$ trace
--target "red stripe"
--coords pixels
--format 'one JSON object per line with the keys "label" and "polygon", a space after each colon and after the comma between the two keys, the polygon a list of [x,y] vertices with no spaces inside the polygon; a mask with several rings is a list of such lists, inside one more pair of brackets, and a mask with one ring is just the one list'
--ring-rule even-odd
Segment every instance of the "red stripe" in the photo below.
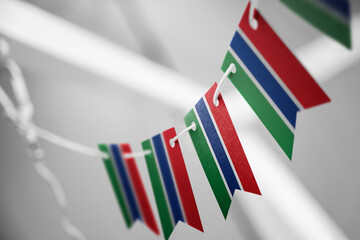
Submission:
{"label": "red stripe", "polygon": [[[141,210],[143,219],[145,223],[154,233],[158,235],[160,234],[155,218],[151,209],[150,203],[147,196],[143,183],[141,179],[140,174],[138,169],[134,158],[127,158],[125,160],[127,168],[129,171],[132,183],[135,189],[137,199],[139,203]],[[120,148],[121,148],[123,154],[131,153],[132,152],[129,144],[120,144]]]}
{"label": "red stripe", "polygon": [[255,31],[249,24],[249,8],[250,4],[249,3],[239,24],[239,26],[261,54],[281,79],[302,105],[306,109],[330,101],[330,99],[297,59],[277,35],[257,10],[255,10],[254,17],[258,22],[258,27]]}
{"label": "red stripe", "polygon": [[216,82],[205,95],[206,99],[222,138],[230,156],[232,162],[243,187],[245,191],[250,192],[261,195],[260,191],[250,166],[235,129],[225,104],[220,94],[218,98],[219,105],[215,106],[213,102],[213,97],[217,86]]}
{"label": "red stripe", "polygon": [[174,175],[177,186],[180,196],[183,208],[186,216],[187,224],[193,227],[198,230],[203,232],[203,229],[195,200],[190,182],[180,147],[178,140],[175,143],[175,148],[171,147],[169,140],[177,135],[174,128],[171,128],[163,132],[164,141],[165,143],[170,160]]}

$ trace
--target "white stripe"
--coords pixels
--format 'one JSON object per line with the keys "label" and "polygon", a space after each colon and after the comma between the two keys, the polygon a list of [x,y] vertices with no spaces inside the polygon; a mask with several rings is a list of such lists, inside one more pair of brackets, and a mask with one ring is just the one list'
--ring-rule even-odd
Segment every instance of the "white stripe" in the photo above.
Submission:
{"label": "white stripe", "polygon": [[207,135],[205,131],[200,118],[197,112],[195,106],[193,109],[196,116],[198,120],[200,127],[207,142],[207,144],[210,150],[216,164],[219,172],[225,185],[230,198],[232,197],[232,195],[225,178],[219,165],[217,161],[217,159],[213,151],[212,147],[210,143]]}
{"label": "white stripe", "polygon": [[187,222],[186,219],[185,213],[183,207],[179,192],[176,180],[174,175],[173,170],[168,153],[166,145],[165,145],[163,133],[162,132],[161,137],[162,143],[164,148],[167,160],[170,170],[171,174],[174,184],[177,195],[177,196],[182,213],[182,214],[184,218],[184,222]]}
{"label": "white stripe", "polygon": [[[241,189],[239,190],[243,190],[243,187],[236,170],[233,164],[232,159],[231,159],[225,144],[223,140],[222,135],[221,135],[216,122],[211,111],[211,110],[205,97],[203,97],[203,99],[205,103],[207,110],[215,127],[217,134],[221,142],[223,148],[225,152],[232,169],[237,180],[238,184],[239,184]],[[235,160],[236,162],[236,159]]]}
{"label": "white stripe", "polygon": [[275,79],[280,85],[286,93],[291,99],[299,109],[299,110],[303,110],[304,109],[302,105],[291,91],[277,74],[267,61],[253,44],[248,38],[244,32],[239,28],[237,30],[238,34],[239,33],[246,43],[260,60],[268,70],[273,76]]}
{"label": "white stripe", "polygon": [[253,75],[251,73],[246,67],[245,65],[231,48],[230,46],[229,51],[238,63],[249,77],[269,103],[280,117],[283,121],[294,134],[294,128],[287,119],[268,95],[266,92],[257,81]]}
{"label": "white stripe", "polygon": [[127,207],[127,212],[128,210],[129,214],[132,223],[134,220],[134,216],[132,216],[132,212],[130,208],[128,200],[125,193],[123,183],[119,175],[118,168],[115,161],[114,155],[112,150],[111,145],[108,145],[109,151],[111,156],[110,157],[110,158],[113,168],[115,171],[118,183],[118,184],[120,187],[120,191],[122,192],[123,198]]}
{"label": "white stripe", "polygon": [[165,197],[167,204],[168,211],[171,217],[172,226],[174,227],[175,225],[174,221],[174,217],[170,206],[170,201],[169,201],[166,189],[164,185],[164,181],[163,178],[162,173],[158,164],[158,160],[155,148],[153,142],[152,138],[150,138],[150,141],[153,152],[152,153],[154,157],[155,162],[160,178],[160,180]]}

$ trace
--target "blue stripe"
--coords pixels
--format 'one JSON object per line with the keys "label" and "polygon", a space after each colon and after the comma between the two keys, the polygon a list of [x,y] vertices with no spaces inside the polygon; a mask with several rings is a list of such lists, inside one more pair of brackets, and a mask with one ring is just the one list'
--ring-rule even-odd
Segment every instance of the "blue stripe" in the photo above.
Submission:
{"label": "blue stripe", "polygon": [[312,0],[312,1],[321,3],[328,6],[331,9],[344,17],[348,20],[350,19],[350,4],[348,0]]}
{"label": "blue stripe", "polygon": [[110,144],[112,154],[116,165],[119,177],[120,177],[121,183],[125,192],[126,197],[129,204],[132,216],[134,221],[137,219],[142,220],[134,195],[129,179],[129,177],[126,170],[122,156],[121,157],[119,146],[115,144]]}
{"label": "blue stripe", "polygon": [[200,118],[200,119],[215,155],[218,162],[228,185],[233,196],[235,189],[241,189],[238,183],[232,168],[225,152],[224,147],[222,144],[209,113],[204,101],[202,97],[195,106],[197,112]]}
{"label": "blue stripe", "polygon": [[238,32],[236,32],[233,38],[231,43],[231,47],[235,52],[262,87],[277,106],[283,114],[288,120],[295,129],[296,121],[296,114],[299,109],[270,72],[247,44]]}
{"label": "blue stripe", "polygon": [[154,145],[157,158],[160,168],[166,190],[167,195],[169,200],[174,219],[174,223],[176,224],[179,220],[184,222],[184,220],[180,206],[179,199],[177,195],[177,194],[174,183],[165,151],[161,136],[160,134],[156,135],[152,139]]}

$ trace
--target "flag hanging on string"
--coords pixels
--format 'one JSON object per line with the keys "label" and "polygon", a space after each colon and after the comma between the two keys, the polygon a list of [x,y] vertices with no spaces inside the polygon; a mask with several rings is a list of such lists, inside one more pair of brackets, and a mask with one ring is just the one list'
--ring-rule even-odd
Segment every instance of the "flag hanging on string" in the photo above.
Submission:
{"label": "flag hanging on string", "polygon": [[156,234],[159,235],[159,230],[153,213],[136,163],[134,158],[124,158],[125,154],[129,154],[132,152],[129,144],[112,144],[108,145],[104,144],[99,144],[99,149],[103,152],[108,155],[108,158],[103,158],[104,164],[112,185],[115,194],[126,224],[129,229],[137,219],[144,223]]}
{"label": "flag hanging on string", "polygon": [[195,200],[190,182],[182,154],[180,146],[177,140],[174,147],[171,146],[169,141],[176,136],[175,128],[171,128],[141,143],[144,151],[150,150],[150,154],[145,155],[146,162],[156,202],[165,239],[168,239],[178,221],[184,222],[198,230],[203,231],[202,225]]}
{"label": "flag hanging on string", "polygon": [[326,34],[335,39],[350,49],[351,47],[351,23],[350,0],[281,0],[283,3],[307,21],[314,26]]}
{"label": "flag hanging on string", "polygon": [[202,97],[191,111],[185,117],[185,124],[188,126],[195,123],[197,129],[189,131],[191,138],[207,178],[225,219],[228,213],[234,191],[237,189],[261,195],[260,191],[237,134],[224,102],[221,95],[218,96],[219,105],[215,107],[213,99],[217,85],[216,82],[206,94]]}
{"label": "flag hanging on string", "polygon": [[228,76],[230,80],[242,95],[289,158],[292,159],[292,154],[294,138],[294,132],[296,124],[296,116],[298,111],[331,101],[330,99],[282,41],[272,29],[256,9],[253,17],[258,21],[258,29],[253,29],[249,23],[249,10],[250,4],[248,4],[230,45],[230,47],[226,55],[221,69],[225,72],[231,63],[235,64],[236,72]]}

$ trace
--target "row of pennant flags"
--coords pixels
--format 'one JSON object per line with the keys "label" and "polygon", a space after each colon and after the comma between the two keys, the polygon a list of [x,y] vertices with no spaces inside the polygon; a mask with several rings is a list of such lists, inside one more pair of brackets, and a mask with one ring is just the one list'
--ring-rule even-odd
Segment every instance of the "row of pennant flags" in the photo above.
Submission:
{"label": "row of pennant flags", "polygon": [[[250,2],[244,12],[221,67],[225,73],[234,68],[227,76],[244,98],[291,161],[297,112],[322,104],[327,103],[330,99],[274,31],[258,11],[254,8],[253,17],[258,23],[255,30],[251,25],[248,17],[252,10]],[[221,94],[214,98],[218,86],[216,82],[185,116],[184,121],[201,164],[224,218],[226,218],[236,189],[260,195],[261,193]],[[177,136],[175,129],[171,128],[142,142],[147,167],[164,238],[169,238],[179,220],[199,230],[204,231],[179,142],[174,140]],[[129,144],[99,144],[99,149],[108,156],[103,161],[126,225],[129,229],[137,219],[142,222],[156,234],[161,234],[156,221],[138,168],[134,158],[129,156],[132,152]],[[345,0],[280,0],[292,9],[317,27],[350,48],[350,29],[349,2]]]}

